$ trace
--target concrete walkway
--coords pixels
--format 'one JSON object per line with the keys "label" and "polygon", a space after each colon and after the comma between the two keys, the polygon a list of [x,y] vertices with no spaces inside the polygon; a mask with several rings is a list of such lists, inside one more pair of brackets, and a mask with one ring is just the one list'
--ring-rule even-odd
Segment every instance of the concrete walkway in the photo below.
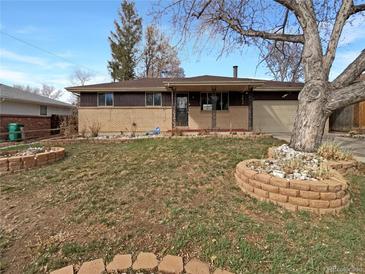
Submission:
{"label": "concrete walkway", "polygon": [[[337,143],[342,147],[347,150],[352,152],[356,160],[360,161],[365,163],[365,139],[346,137],[340,136],[336,134],[330,133],[325,135],[324,136],[324,141],[333,141]],[[289,142],[290,138],[290,134],[288,133],[273,133],[273,137],[284,141]]]}

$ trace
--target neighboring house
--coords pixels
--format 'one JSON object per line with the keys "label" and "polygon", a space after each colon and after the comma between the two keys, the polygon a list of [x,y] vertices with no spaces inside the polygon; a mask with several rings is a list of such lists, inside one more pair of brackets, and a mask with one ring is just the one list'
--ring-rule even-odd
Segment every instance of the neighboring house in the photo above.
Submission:
{"label": "neighboring house", "polygon": [[[365,132],[365,101],[364,101],[351,105],[347,107],[336,110],[330,117],[329,122],[330,130],[335,131],[346,131],[344,132],[352,131],[356,131]],[[359,81],[365,81],[365,74],[362,74],[358,80]]]}
{"label": "neighboring house", "polygon": [[57,128],[57,121],[59,121],[61,117],[70,115],[74,106],[69,104],[36,94],[28,92],[15,88],[6,85],[0,84],[0,139],[5,140],[7,133],[7,127],[9,123],[18,123],[23,124],[26,137],[27,138],[46,136],[51,134],[50,128]]}
{"label": "neighboring house", "polygon": [[[196,131],[214,129],[218,131],[247,131],[251,130],[266,132],[286,132],[291,131],[297,107],[297,96],[304,84],[242,78],[237,78],[237,68],[235,68],[233,77],[210,76],[208,75],[177,79],[160,78],[156,79],[149,78],[66,88],[66,90],[80,94],[80,104],[78,114],[80,131],[89,130],[91,126],[100,126],[100,134],[119,134],[125,132],[146,132],[158,127],[164,132],[179,129],[187,131]],[[216,104],[213,103],[216,94]]]}

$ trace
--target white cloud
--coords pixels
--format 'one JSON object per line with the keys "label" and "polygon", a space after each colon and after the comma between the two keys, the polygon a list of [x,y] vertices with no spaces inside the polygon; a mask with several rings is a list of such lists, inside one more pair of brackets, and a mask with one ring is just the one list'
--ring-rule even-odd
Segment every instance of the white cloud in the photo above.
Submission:
{"label": "white cloud", "polygon": [[3,59],[25,63],[38,66],[43,68],[50,69],[55,68],[62,69],[66,69],[73,65],[73,64],[66,62],[51,62],[48,60],[44,58],[36,57],[27,55],[19,54],[15,52],[0,48],[0,58]]}
{"label": "white cloud", "polygon": [[355,17],[355,19],[347,23],[344,28],[340,39],[339,44],[340,47],[345,46],[356,41],[365,37],[365,22],[364,17],[360,15],[360,16]]}
{"label": "white cloud", "polygon": [[0,51],[0,58],[2,58],[30,64],[35,65],[42,66],[46,66],[47,64],[45,60],[41,58],[25,55],[20,54],[1,48]]}
{"label": "white cloud", "polygon": [[330,80],[332,80],[336,77],[351,63],[360,55],[361,51],[359,50],[338,50],[336,54],[335,60],[330,74]]}

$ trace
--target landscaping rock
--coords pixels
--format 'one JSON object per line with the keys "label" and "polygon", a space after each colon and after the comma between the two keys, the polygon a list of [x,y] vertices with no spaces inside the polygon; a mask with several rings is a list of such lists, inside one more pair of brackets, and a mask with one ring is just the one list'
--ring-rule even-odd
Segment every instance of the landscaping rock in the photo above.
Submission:
{"label": "landscaping rock", "polygon": [[199,260],[194,258],[195,259],[190,260],[185,266],[185,270],[187,274],[209,274],[209,265],[206,263],[204,263]]}
{"label": "landscaping rock", "polygon": [[73,265],[69,265],[69,266],[64,267],[60,269],[50,272],[50,274],[74,274],[74,272]]}
{"label": "landscaping rock", "polygon": [[166,273],[174,273],[178,274],[183,272],[183,262],[182,258],[178,256],[166,255],[162,260],[159,265],[158,268],[159,272]]}
{"label": "landscaping rock", "polygon": [[212,273],[215,274],[232,274],[234,273],[224,270],[217,268],[219,269],[217,269]]}
{"label": "landscaping rock", "polygon": [[106,266],[106,270],[109,272],[113,272],[124,271],[128,270],[132,265],[132,258],[130,254],[125,255],[121,255],[117,254],[113,259],[112,262],[111,262]]}
{"label": "landscaping rock", "polygon": [[81,267],[78,272],[78,274],[103,274],[105,270],[105,268],[104,263],[102,259],[97,259],[95,260],[83,263]]}
{"label": "landscaping rock", "polygon": [[158,267],[158,262],[157,258],[155,254],[151,253],[140,252],[136,260],[133,264],[132,269],[133,267],[133,270],[153,270]]}
{"label": "landscaping rock", "polygon": [[252,161],[249,166],[252,170],[258,172],[258,177],[260,174],[271,175],[278,178],[283,178],[293,180],[310,180],[315,181],[323,179],[329,174],[329,170],[325,162],[327,161],[315,153],[308,153],[294,150],[285,144],[276,148],[270,148],[269,154],[272,158],[268,159]]}

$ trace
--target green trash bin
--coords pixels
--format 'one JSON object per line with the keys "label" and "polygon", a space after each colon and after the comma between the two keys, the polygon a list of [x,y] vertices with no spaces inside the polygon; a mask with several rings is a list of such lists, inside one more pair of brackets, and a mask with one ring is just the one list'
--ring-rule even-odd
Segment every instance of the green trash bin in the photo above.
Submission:
{"label": "green trash bin", "polygon": [[20,141],[22,140],[22,136],[20,130],[21,132],[21,127],[25,127],[24,126],[18,123],[9,123],[8,126],[8,137],[9,141]]}

